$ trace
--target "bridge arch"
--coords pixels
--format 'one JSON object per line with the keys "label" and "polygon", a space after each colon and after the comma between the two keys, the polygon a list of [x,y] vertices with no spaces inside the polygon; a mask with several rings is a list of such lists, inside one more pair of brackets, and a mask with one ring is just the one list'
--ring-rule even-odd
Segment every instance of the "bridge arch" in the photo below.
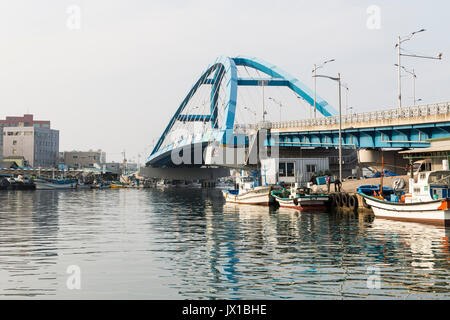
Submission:
{"label": "bridge arch", "polygon": [[[212,65],[209,66],[190,90],[185,98],[180,105],[153,149],[152,154],[158,151],[167,135],[179,116],[195,93],[196,93],[200,86],[206,83],[209,76],[215,71],[217,72],[213,78],[217,80],[220,77],[225,77],[226,89],[225,87],[226,95],[225,116],[222,126],[223,129],[233,129],[237,95],[237,71],[235,63],[231,58],[223,56],[219,56]],[[210,111],[214,113],[212,106]],[[215,89],[213,84],[213,93]],[[214,117],[214,114],[210,115]]]}
{"label": "bridge arch", "polygon": [[[147,165],[151,164],[153,156],[157,154],[167,136],[170,132],[177,120],[188,120],[192,118],[198,119],[199,115],[186,116],[181,114],[191,99],[200,87],[204,84],[211,84],[210,111],[209,120],[211,120],[212,129],[218,133],[215,139],[222,141],[224,136],[230,137],[233,134],[236,110],[238,86],[243,85],[260,85],[258,81],[238,78],[238,73],[237,66],[244,66],[258,70],[270,77],[271,84],[281,86],[285,86],[294,92],[312,106],[314,105],[314,93],[305,85],[297,79],[288,73],[275,66],[255,57],[239,56],[233,58],[224,56],[220,56],[205,70],[197,81],[190,90],[172,117],[152,151],[147,160]],[[217,112],[217,96],[218,88],[223,84],[225,87],[225,103],[223,107],[223,117],[220,124],[216,124]],[[319,112],[326,117],[337,115],[337,111],[324,100],[316,95],[316,107]],[[213,79],[209,78],[213,73]]]}
{"label": "bridge arch", "polygon": [[[293,76],[274,65],[268,63],[259,58],[243,56],[232,58],[236,66],[246,66],[260,71],[273,78],[284,80],[285,86],[286,86],[305,100],[309,105],[314,106],[314,92]],[[326,117],[335,116],[339,113],[323,99],[316,94],[316,107],[319,112]]]}

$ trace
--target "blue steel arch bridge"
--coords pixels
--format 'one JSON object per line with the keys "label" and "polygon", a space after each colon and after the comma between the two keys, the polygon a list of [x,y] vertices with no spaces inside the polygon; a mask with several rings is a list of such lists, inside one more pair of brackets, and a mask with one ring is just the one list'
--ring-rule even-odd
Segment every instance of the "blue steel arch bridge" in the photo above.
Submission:
{"label": "blue steel arch bridge", "polygon": [[[182,153],[188,148],[196,147],[202,151],[212,143],[227,147],[242,144],[248,147],[250,143],[249,132],[257,132],[259,128],[269,129],[269,134],[264,142],[265,146],[306,147],[339,147],[339,118],[337,110],[317,94],[314,102],[314,92],[299,80],[276,66],[257,58],[244,56],[230,57],[220,56],[203,71],[175,112],[147,159],[146,166],[153,167],[171,167],[176,165],[172,158],[172,154]],[[371,112],[344,114],[341,121],[342,125],[341,145],[345,148],[411,148],[430,147],[428,139],[450,136],[450,102],[407,107],[399,109],[371,111]],[[204,161],[193,160],[185,162],[181,166],[202,166]],[[307,117],[314,105],[321,117],[313,119]],[[295,105],[294,113],[289,114],[284,111],[287,105]],[[279,105],[279,120],[274,114],[273,104]],[[279,93],[276,100],[273,96],[275,92]],[[267,106],[270,99],[272,107]],[[268,120],[270,108],[272,115]],[[282,119],[282,115],[291,119]]]}

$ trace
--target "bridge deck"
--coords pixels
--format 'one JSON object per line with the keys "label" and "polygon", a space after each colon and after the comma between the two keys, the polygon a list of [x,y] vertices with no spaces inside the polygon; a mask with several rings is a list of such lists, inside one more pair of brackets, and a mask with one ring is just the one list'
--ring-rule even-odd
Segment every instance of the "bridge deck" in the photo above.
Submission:
{"label": "bridge deck", "polygon": [[[444,102],[435,104],[416,106],[406,108],[360,113],[350,115],[342,116],[342,129],[371,128],[394,126],[406,126],[408,129],[412,124],[416,128],[420,128],[420,126],[428,127],[428,124],[434,124],[442,122],[450,122],[450,102]],[[264,125],[269,127],[272,132],[286,132],[309,131],[339,130],[339,117],[325,117],[327,118],[296,120],[280,122],[274,122]]]}

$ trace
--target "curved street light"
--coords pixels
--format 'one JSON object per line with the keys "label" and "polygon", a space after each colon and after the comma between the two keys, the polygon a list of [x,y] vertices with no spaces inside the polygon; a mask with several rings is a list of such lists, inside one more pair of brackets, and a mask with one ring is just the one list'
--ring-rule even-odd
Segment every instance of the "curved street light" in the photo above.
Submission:
{"label": "curved street light", "polygon": [[317,70],[324,67],[325,64],[336,61],[334,60],[336,59],[330,59],[325,61],[321,64],[320,65],[314,64],[314,69],[312,70],[314,81],[314,119],[316,119],[316,84]]}
{"label": "curved street light", "polygon": [[282,115],[282,103],[272,97],[269,97],[269,100],[271,100],[275,103],[279,105],[280,109],[280,120],[279,120],[281,123]]}
{"label": "curved street light", "polygon": [[330,79],[338,82],[338,92],[339,118],[339,180],[342,181],[342,122],[341,101],[341,85],[342,87],[340,74],[339,72],[337,77],[333,77],[324,75],[314,75],[314,77],[321,77]]}
{"label": "curved street light", "polygon": [[251,109],[247,107],[244,107],[245,110],[247,110],[256,116],[257,115],[256,112]]}
{"label": "curved street light", "polygon": [[402,53],[401,44],[406,41],[409,41],[415,34],[426,31],[426,30],[422,28],[421,30],[415,31],[404,37],[398,36],[398,40],[396,46],[395,44],[395,48],[397,48],[398,59],[398,63],[396,65],[398,68],[398,107],[400,108],[402,107],[401,86],[401,68],[402,70],[401,61],[401,56],[404,56],[418,58],[422,58],[440,60],[442,59],[442,53],[440,53],[435,56],[430,56],[411,54],[406,54]]}
{"label": "curved street light", "polygon": [[[417,76],[414,69],[412,69],[410,70],[403,66],[400,67],[407,73],[411,74],[413,82],[413,104],[415,107],[416,103],[422,99],[416,100],[416,80]],[[394,65],[398,67],[398,64],[396,64]]]}

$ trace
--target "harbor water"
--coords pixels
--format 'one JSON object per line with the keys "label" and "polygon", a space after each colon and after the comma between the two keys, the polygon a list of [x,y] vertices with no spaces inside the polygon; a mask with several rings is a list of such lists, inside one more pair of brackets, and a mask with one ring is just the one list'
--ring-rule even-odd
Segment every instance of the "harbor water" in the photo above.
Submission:
{"label": "harbor water", "polygon": [[450,299],[450,261],[449,230],[442,227],[377,219],[367,216],[349,216],[324,213],[301,213],[294,210],[242,205],[225,205],[220,189],[169,188],[164,190],[152,189],[85,190],[73,191],[6,191],[0,193],[0,298],[81,299],[393,299]]}

